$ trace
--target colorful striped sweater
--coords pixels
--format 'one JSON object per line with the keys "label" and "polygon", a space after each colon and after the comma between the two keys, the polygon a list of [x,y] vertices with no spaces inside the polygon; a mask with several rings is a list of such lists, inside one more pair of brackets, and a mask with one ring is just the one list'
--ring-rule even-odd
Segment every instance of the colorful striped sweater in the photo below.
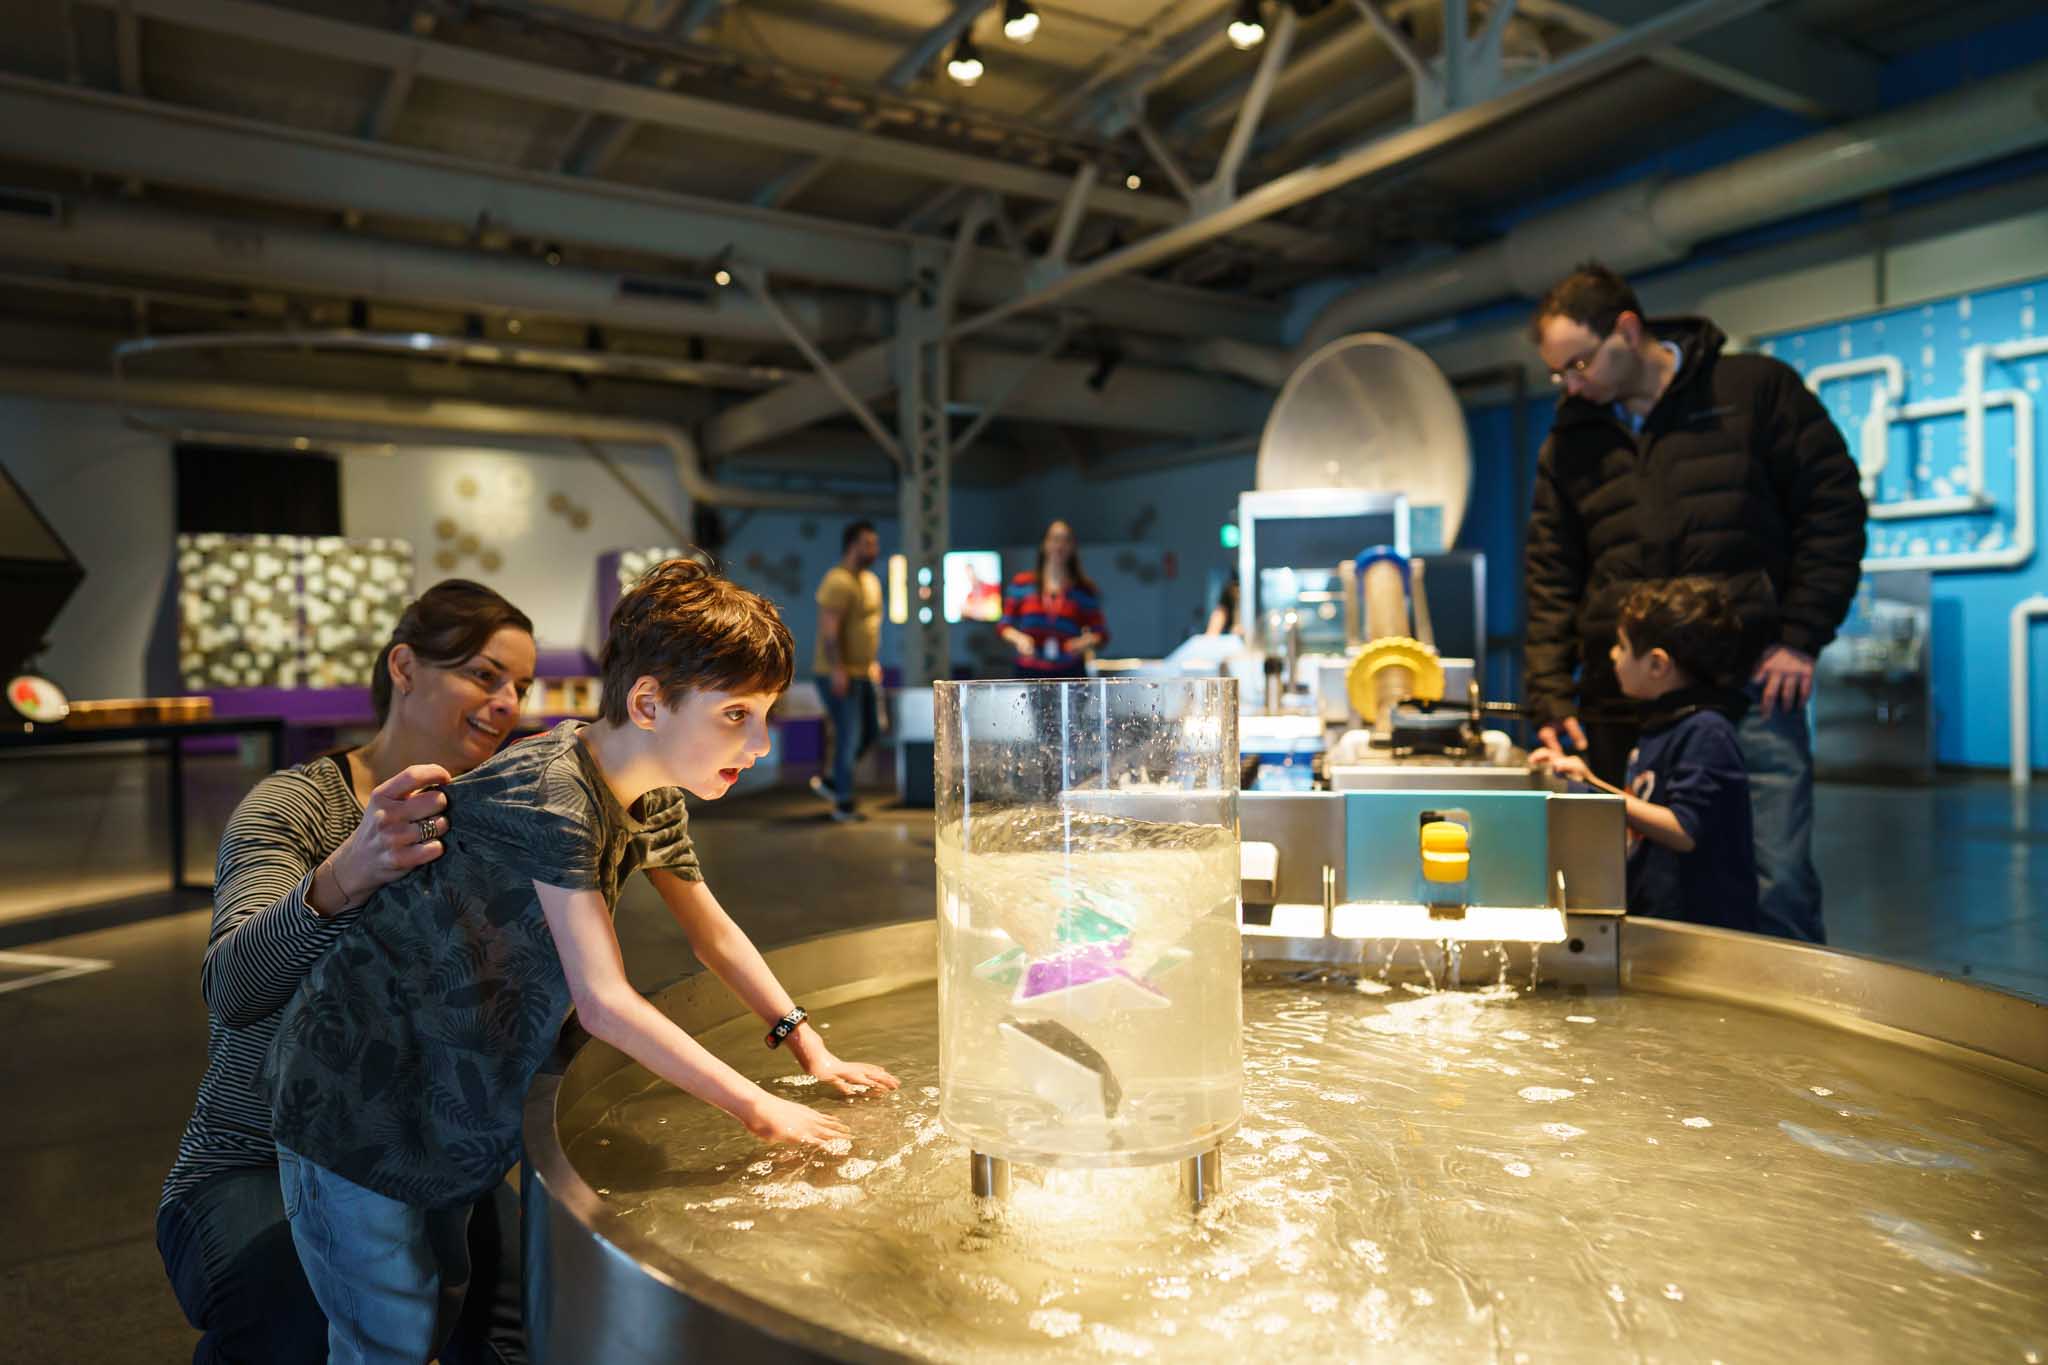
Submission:
{"label": "colorful striped sweater", "polygon": [[1098,646],[1110,636],[1096,594],[1080,584],[1070,583],[1063,592],[1053,596],[1040,591],[1036,572],[1026,571],[1015,575],[1005,589],[1002,626],[1023,632],[1034,642],[1031,654],[1017,657],[1019,670],[1052,674],[1078,673],[1085,669],[1085,654],[1071,647],[1071,641],[1088,630],[1099,636]]}

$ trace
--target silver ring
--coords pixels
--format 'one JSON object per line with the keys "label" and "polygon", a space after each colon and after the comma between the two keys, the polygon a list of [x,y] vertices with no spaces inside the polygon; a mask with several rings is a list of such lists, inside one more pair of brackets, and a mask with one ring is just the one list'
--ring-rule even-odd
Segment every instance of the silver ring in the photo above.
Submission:
{"label": "silver ring", "polygon": [[415,822],[421,841],[426,842],[434,840],[437,836],[437,817],[428,817]]}

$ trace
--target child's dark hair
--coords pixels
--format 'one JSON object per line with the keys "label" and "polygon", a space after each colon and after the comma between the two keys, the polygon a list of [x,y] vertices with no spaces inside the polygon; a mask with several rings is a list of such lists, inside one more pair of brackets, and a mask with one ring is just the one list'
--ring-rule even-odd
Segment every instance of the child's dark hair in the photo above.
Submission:
{"label": "child's dark hair", "polygon": [[470,580],[448,578],[428,589],[406,607],[386,644],[380,652],[372,671],[371,689],[374,712],[380,727],[389,716],[393,686],[389,668],[389,658],[395,645],[408,645],[418,661],[440,668],[456,668],[477,655],[499,630],[511,627],[532,635],[532,621],[496,591]]}
{"label": "child's dark hair", "polygon": [[1581,324],[1597,337],[1604,338],[1610,334],[1622,312],[1633,312],[1643,317],[1641,305],[1633,290],[1621,276],[1600,262],[1590,259],[1580,264],[1568,275],[1553,285],[1538,304],[1528,328],[1530,340],[1542,341],[1542,324],[1550,317],[1563,316]]}
{"label": "child's dark hair", "polygon": [[1662,647],[1694,683],[1728,687],[1735,679],[1742,641],[1741,627],[1726,593],[1715,580],[1697,575],[1637,584],[1620,604],[1619,626],[1626,634],[1630,650],[1639,657]]}
{"label": "child's dark hair", "polygon": [[612,614],[600,659],[603,719],[615,725],[625,725],[628,694],[639,677],[650,676],[658,681],[661,704],[672,709],[692,690],[779,694],[788,688],[794,676],[795,650],[790,634],[771,601],[722,577],[699,560],[678,557],[652,567],[622,596]]}

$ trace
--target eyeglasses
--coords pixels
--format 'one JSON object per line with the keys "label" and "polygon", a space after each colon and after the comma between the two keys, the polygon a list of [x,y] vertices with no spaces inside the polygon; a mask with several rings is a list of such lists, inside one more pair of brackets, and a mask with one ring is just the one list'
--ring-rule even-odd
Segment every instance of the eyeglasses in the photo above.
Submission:
{"label": "eyeglasses", "polygon": [[1618,316],[1615,321],[1594,345],[1559,368],[1549,372],[1550,383],[1557,387],[1563,387],[1569,377],[1575,375],[1582,376],[1587,373],[1597,358],[1602,347],[1615,335],[1620,320]]}
{"label": "eyeglasses", "polygon": [[1604,337],[1593,346],[1558,369],[1552,370],[1549,375],[1552,386],[1563,387],[1569,376],[1576,375],[1583,376],[1590,368],[1608,338]]}

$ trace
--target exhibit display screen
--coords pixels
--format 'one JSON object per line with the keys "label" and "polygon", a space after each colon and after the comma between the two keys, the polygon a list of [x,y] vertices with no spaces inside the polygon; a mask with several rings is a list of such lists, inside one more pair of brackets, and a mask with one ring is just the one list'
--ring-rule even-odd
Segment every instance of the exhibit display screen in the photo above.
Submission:
{"label": "exhibit display screen", "polygon": [[969,621],[995,622],[1002,617],[1002,567],[999,553],[991,549],[946,552],[942,565],[945,619],[950,622]]}

